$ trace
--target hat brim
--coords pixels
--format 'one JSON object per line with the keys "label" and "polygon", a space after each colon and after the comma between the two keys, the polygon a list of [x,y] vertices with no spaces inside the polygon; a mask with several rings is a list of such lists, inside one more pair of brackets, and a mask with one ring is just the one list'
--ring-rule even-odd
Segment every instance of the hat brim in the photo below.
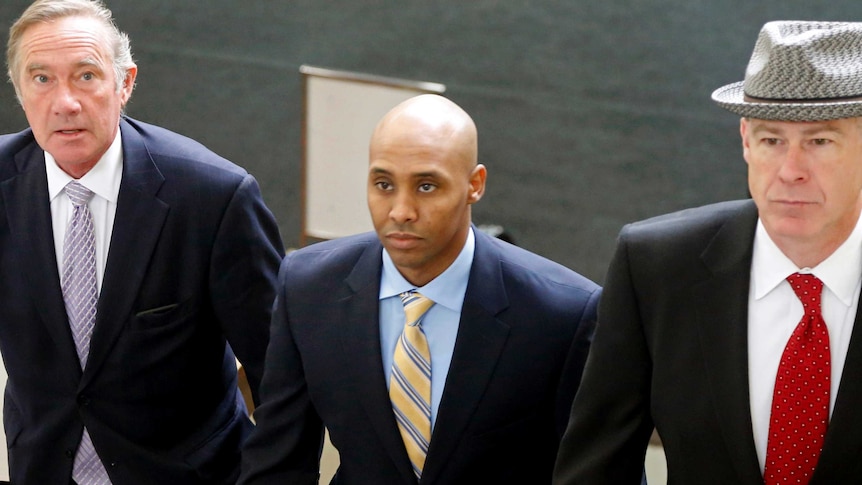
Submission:
{"label": "hat brim", "polygon": [[821,121],[845,118],[862,117],[862,100],[818,102],[799,102],[795,101],[781,102],[749,102],[744,100],[744,82],[738,82],[727,85],[715,90],[712,94],[712,99],[721,107],[743,117],[779,121]]}

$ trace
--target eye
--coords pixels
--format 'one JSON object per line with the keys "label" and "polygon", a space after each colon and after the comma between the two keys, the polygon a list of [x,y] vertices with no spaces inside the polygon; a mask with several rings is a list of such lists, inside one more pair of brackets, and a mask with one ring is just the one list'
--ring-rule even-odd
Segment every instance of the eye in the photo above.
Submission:
{"label": "eye", "polygon": [[35,76],[34,77],[34,81],[38,83],[44,83],[48,82],[48,77],[45,75],[40,74]]}
{"label": "eye", "polygon": [[380,190],[384,191],[388,191],[391,190],[392,186],[388,181],[378,181],[373,185],[376,187]]}
{"label": "eye", "polygon": [[762,140],[764,144],[771,146],[774,146],[779,144],[780,142],[778,138],[765,138]]}
{"label": "eye", "polygon": [[418,188],[420,192],[427,193],[434,191],[436,189],[436,185],[429,183],[422,183],[424,184],[420,184]]}
{"label": "eye", "polygon": [[95,76],[92,72],[85,72],[81,77],[83,80],[88,81],[92,80],[96,77]]}
{"label": "eye", "polygon": [[811,142],[815,145],[821,146],[826,145],[831,143],[831,140],[824,138],[819,138],[811,140],[813,141]]}

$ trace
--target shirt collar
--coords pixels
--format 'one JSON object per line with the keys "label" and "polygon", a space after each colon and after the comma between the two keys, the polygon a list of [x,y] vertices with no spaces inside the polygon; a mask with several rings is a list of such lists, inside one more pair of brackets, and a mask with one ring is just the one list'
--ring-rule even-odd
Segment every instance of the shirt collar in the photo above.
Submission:
{"label": "shirt collar", "polygon": [[855,290],[862,278],[862,217],[860,217],[849,237],[825,260],[813,268],[799,268],[784,255],[767,233],[761,221],[758,221],[755,237],[752,265],[752,278],[755,299],[760,299],[769,293],[790,275],[796,272],[815,274],[829,290],[846,305],[851,305]]}
{"label": "shirt collar", "polygon": [[383,266],[381,279],[379,299],[385,299],[416,288],[421,294],[432,300],[437,304],[459,313],[461,310],[475,251],[475,239],[472,227],[468,231],[467,239],[464,246],[456,259],[445,271],[421,288],[417,288],[405,279],[397,269],[387,251],[383,248]]}
{"label": "shirt collar", "polygon": [[[122,173],[122,148],[121,133],[118,128],[114,141],[93,168],[77,181],[100,197],[114,203],[117,202]],[[60,168],[51,154],[46,151],[44,155],[48,182],[49,200],[52,200],[60,194],[68,183],[74,179]]]}

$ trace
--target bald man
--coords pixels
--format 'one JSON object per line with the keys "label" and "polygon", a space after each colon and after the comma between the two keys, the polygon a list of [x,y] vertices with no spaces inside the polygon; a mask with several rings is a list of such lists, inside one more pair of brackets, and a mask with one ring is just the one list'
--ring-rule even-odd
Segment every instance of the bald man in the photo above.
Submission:
{"label": "bald man", "polygon": [[[282,265],[261,394],[262,402],[255,414],[257,425],[243,452],[242,484],[317,484],[324,426],[340,456],[340,466],[332,484],[403,484],[550,483],[554,460],[592,336],[601,289],[595,283],[555,263],[477,231],[471,224],[471,208],[484,194],[487,169],[477,162],[477,133],[473,121],[460,107],[438,95],[422,95],[406,101],[384,116],[371,137],[367,190],[368,204],[376,232],[316,244],[290,254]],[[425,313],[417,317],[410,308],[423,305]]]}

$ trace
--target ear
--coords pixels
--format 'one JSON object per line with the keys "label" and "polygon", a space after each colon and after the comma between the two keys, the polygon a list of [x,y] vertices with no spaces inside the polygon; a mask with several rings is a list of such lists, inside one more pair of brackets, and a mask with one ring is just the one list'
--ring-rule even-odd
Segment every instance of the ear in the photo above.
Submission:
{"label": "ear", "polygon": [[471,172],[469,183],[468,204],[474,204],[480,200],[484,193],[487,174],[487,171],[484,165],[478,164]]}
{"label": "ear", "polygon": [[121,89],[122,103],[124,107],[130,98],[135,85],[136,76],[137,72],[137,67],[138,66],[134,65],[126,70],[126,76],[123,82]]}
{"label": "ear", "polygon": [[742,141],[743,153],[743,157],[747,164],[749,159],[750,144],[747,135],[749,128],[748,120],[744,117],[740,119],[740,134]]}

